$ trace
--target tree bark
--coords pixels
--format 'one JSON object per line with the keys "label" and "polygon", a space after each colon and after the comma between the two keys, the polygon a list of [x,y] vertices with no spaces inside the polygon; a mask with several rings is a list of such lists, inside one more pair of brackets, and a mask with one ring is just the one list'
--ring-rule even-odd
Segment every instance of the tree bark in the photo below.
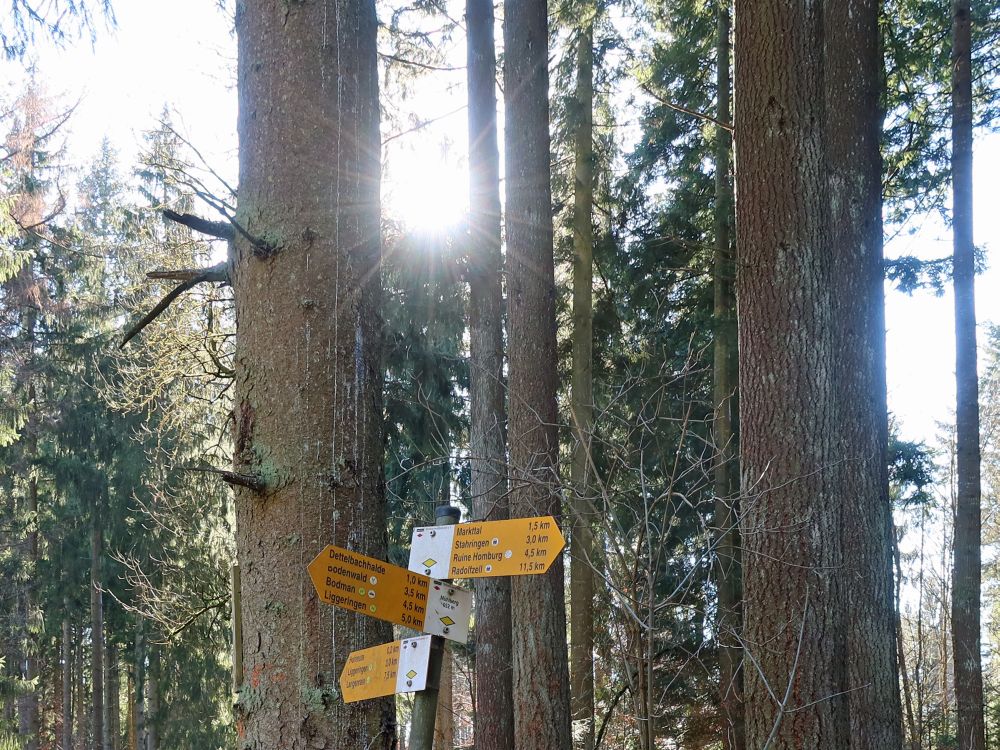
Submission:
{"label": "tree bark", "polygon": [[[547,50],[548,20],[545,0],[511,0],[505,8],[504,39],[505,122],[518,125],[505,129],[507,267],[509,290],[508,294],[510,418],[510,446],[512,470],[511,514],[516,518],[547,514],[560,517],[560,496],[556,464],[558,452],[555,296],[551,202]],[[563,564],[561,555],[544,575],[516,576],[512,582],[512,612],[516,613],[518,626],[513,629],[513,678],[515,746],[519,750],[570,750],[571,744]]]}
{"label": "tree bark", "polygon": [[162,723],[161,707],[159,695],[160,663],[160,647],[152,642],[148,648],[148,669],[145,682],[146,694],[146,708],[145,717],[146,737],[145,750],[158,750],[159,742],[159,730]]}
{"label": "tree bark", "polygon": [[825,137],[826,210],[833,274],[836,390],[838,413],[836,427],[839,443],[836,460],[842,519],[847,662],[846,686],[852,748],[876,750],[902,747],[902,727],[896,642],[893,572],[894,528],[888,486],[888,412],[886,400],[884,288],[879,98],[882,84],[878,20],[879,0],[846,3],[827,0],[823,19],[826,132]]}
{"label": "tree bark", "polygon": [[[713,436],[715,447],[713,474],[715,501],[715,571],[718,596],[717,633],[719,648],[719,694],[723,725],[723,739],[725,750],[745,750],[745,737],[742,698],[742,651],[739,640],[742,628],[741,574],[742,558],[739,533],[739,462],[735,415],[738,409],[735,277],[731,228],[733,207],[730,163],[733,138],[728,130],[719,126],[716,133],[715,189],[714,322],[713,400],[714,404]],[[717,10],[716,62],[717,70],[717,119],[725,124],[731,121],[730,8],[728,0],[720,0]]]}
{"label": "tree bark", "polygon": [[345,704],[338,697],[337,678],[350,652],[391,640],[391,628],[383,622],[321,604],[305,571],[310,560],[331,542],[383,560],[387,545],[382,454],[379,175],[380,155],[374,2],[246,0],[237,12],[240,167],[237,223],[243,230],[235,241],[232,273],[236,310],[235,469],[261,479],[265,490],[236,487],[237,547],[241,573],[244,681],[237,707],[237,731],[240,747],[388,749],[395,742],[395,717],[391,699]]}
{"label": "tree bark", "polygon": [[[61,661],[62,719],[61,736],[59,740],[59,747],[63,750],[72,750],[73,746],[72,738],[73,734],[72,658],[72,646],[70,624],[68,619],[64,618],[62,622],[61,643]],[[68,612],[68,600],[63,605]]]}
{"label": "tree bark", "polygon": [[885,463],[886,430],[877,100],[877,3],[873,0],[856,3],[756,2],[737,2],[736,73],[737,210],[739,274],[740,414],[744,513],[742,529],[745,554],[746,740],[748,747],[897,748],[902,743],[892,610],[891,533]]}
{"label": "tree bark", "polygon": [[[469,229],[470,338],[470,437],[472,513],[477,520],[502,520],[509,517],[503,371],[501,218],[495,80],[494,8],[492,0],[466,0],[470,204]],[[482,750],[511,750],[514,745],[511,636],[511,583],[508,577],[475,579],[474,585],[476,602],[476,706],[474,729],[476,746]]]}
{"label": "tree bark", "polygon": [[[571,470],[573,511],[571,515],[570,574],[571,642],[570,661],[573,733],[576,746],[582,750],[592,750],[594,743],[594,663],[593,658],[594,624],[593,614],[595,587],[594,582],[593,501],[590,490],[590,448],[594,417],[593,380],[593,173],[594,169],[593,132],[593,15],[578,30],[577,49],[577,76],[574,109],[577,120],[575,129],[574,232],[572,376],[571,400],[574,433]],[[594,13],[589,7],[581,12]]]}
{"label": "tree bark", "polygon": [[952,601],[952,625],[959,750],[982,750],[985,746],[983,706],[984,702],[980,637],[981,583],[981,499],[980,434],[974,275],[972,152],[973,142],[973,122],[970,0],[954,0],[952,6],[952,102],[953,260],[956,349],[956,441],[957,497],[954,538]]}
{"label": "tree bark", "polygon": [[102,584],[103,531],[101,525],[101,517],[99,504],[96,500],[92,506],[90,593],[91,637],[92,646],[91,655],[92,745],[95,750],[104,750],[104,634]]}

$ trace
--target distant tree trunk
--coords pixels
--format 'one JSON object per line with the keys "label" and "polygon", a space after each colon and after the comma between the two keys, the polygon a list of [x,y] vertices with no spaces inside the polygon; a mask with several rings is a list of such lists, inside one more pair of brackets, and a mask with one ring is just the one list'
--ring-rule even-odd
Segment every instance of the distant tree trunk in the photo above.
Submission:
{"label": "distant tree trunk", "polygon": [[[73,746],[73,708],[72,685],[72,646],[70,624],[69,619],[63,618],[62,625],[61,658],[62,721],[61,736],[59,742],[60,750],[72,750]],[[63,603],[65,608],[69,612],[68,601]]]}
{"label": "distant tree trunk", "polygon": [[893,550],[896,580],[895,585],[895,623],[897,647],[897,654],[905,713],[906,727],[910,750],[920,750],[920,744],[913,706],[913,693],[906,658],[905,642],[902,624],[901,600],[902,577],[901,558],[898,535],[894,535]]}
{"label": "distant tree trunk", "polygon": [[107,744],[109,750],[119,750],[120,746],[121,727],[120,706],[120,667],[118,647],[114,640],[110,640],[106,648],[107,658]]}
{"label": "distant tree trunk", "polygon": [[83,627],[79,624],[74,627],[74,637],[73,642],[77,645],[73,652],[74,660],[73,674],[74,678],[74,702],[76,719],[75,746],[80,750],[89,747],[88,723],[92,713],[86,709],[88,703],[85,691],[84,673],[85,665],[84,649],[82,641],[83,635]]}
{"label": "distant tree trunk", "polygon": [[[38,480],[33,474],[28,481],[25,509],[29,519],[27,538],[27,548],[29,577],[25,589],[24,675],[26,681],[32,681],[39,677],[38,662],[38,637],[35,631],[40,624],[41,617],[36,596],[38,555]],[[42,683],[25,692],[21,700],[21,733],[26,737],[24,750],[38,750],[40,722],[39,711],[39,695]],[[33,434],[28,440],[28,454],[34,462],[37,452],[37,439]],[[35,388],[31,385],[29,401],[35,402]],[[32,330],[34,324],[32,315]],[[31,339],[35,338],[32,332]]]}
{"label": "distant tree trunk", "polygon": [[737,4],[736,75],[737,212],[739,273],[740,431],[742,456],[745,642],[752,650],[744,660],[747,747],[880,750],[902,746],[892,607],[891,537],[885,458],[886,439],[877,101],[877,2],[825,3],[738,0]]}
{"label": "distant tree trunk", "polygon": [[984,703],[980,636],[981,586],[981,514],[980,435],[974,272],[973,213],[973,121],[970,0],[954,0],[952,6],[952,139],[954,282],[956,353],[956,432],[957,506],[955,519],[952,600],[952,625],[959,750],[981,750],[985,747],[983,707]]}
{"label": "distant tree trunk", "polygon": [[[594,414],[593,383],[593,173],[593,18],[591,14],[578,31],[577,48],[577,76],[574,108],[576,117],[575,130],[574,232],[572,387],[571,392],[574,437],[571,470],[573,511],[571,515],[570,578],[571,634],[571,686],[573,733],[577,746],[583,750],[592,750],[594,743],[594,666],[593,653],[594,631],[594,548],[592,522],[593,501],[590,490],[590,451]],[[585,7],[580,12],[593,14],[591,7]]]}
{"label": "distant tree trunk", "polygon": [[[713,398],[714,402],[713,437],[716,451],[714,464],[716,581],[718,596],[717,633],[719,645],[719,691],[723,722],[723,738],[725,750],[745,750],[745,739],[742,698],[742,652],[739,642],[742,627],[741,576],[741,554],[739,532],[739,463],[735,416],[738,410],[735,275],[731,227],[733,206],[730,167],[732,136],[724,127],[718,127],[716,139],[715,189],[714,326]],[[717,70],[717,119],[724,124],[731,121],[730,36],[730,0],[720,0],[717,10],[716,62]]]}
{"label": "distant tree trunk", "polygon": [[371,0],[304,2],[245,0],[237,12],[240,164],[237,221],[242,230],[233,246],[232,272],[236,311],[235,468],[265,484],[262,492],[236,487],[237,551],[241,571],[244,689],[235,711],[239,744],[256,747],[306,747],[388,749],[396,742],[393,701],[385,699],[346,705],[338,697],[337,679],[350,651],[390,641],[392,629],[383,622],[321,603],[309,581],[304,566],[331,542],[384,560],[387,546],[383,476],[379,174],[380,162],[375,1]]}
{"label": "distant tree trunk", "polygon": [[[470,204],[469,229],[470,339],[470,438],[472,514],[478,520],[502,520],[509,517],[506,442],[506,419],[503,368],[501,221],[494,28],[493,0],[466,0]],[[476,708],[474,720],[475,743],[478,750],[512,750],[514,743],[511,636],[511,583],[508,577],[476,579],[474,583],[476,603]]]}
{"label": "distant tree trunk", "polygon": [[[505,122],[518,124],[505,130],[506,206],[508,293],[510,420],[510,447],[512,470],[511,515],[517,518],[545,514],[560,516],[560,496],[556,466],[558,452],[555,295],[550,174],[548,84],[548,20],[545,0],[510,0],[505,7],[505,61],[504,66]],[[515,745],[519,750],[570,750],[571,744],[563,563],[560,555],[545,575],[518,576],[512,582],[512,610],[518,626],[513,628],[513,678]]]}
{"label": "distant tree trunk", "polygon": [[145,750],[146,744],[146,707],[145,699],[146,665],[146,644],[141,622],[135,635],[135,658],[134,667],[135,673],[133,689],[131,698],[134,708],[134,719],[135,723],[134,740],[136,750]]}
{"label": "distant tree trunk", "polygon": [[103,536],[99,503],[95,500],[92,507],[90,591],[91,637],[92,642],[91,661],[92,738],[92,747],[96,750],[104,750],[104,651],[102,579]]}
{"label": "distant tree trunk", "polygon": [[162,722],[159,686],[160,674],[160,646],[151,643],[148,648],[148,670],[145,682],[146,692],[146,713],[145,717],[146,735],[146,741],[145,750],[158,750],[159,744],[159,729]]}
{"label": "distant tree trunk", "polygon": [[136,676],[135,664],[129,664],[127,668],[127,716],[126,739],[126,750],[137,750],[137,717],[135,696]]}

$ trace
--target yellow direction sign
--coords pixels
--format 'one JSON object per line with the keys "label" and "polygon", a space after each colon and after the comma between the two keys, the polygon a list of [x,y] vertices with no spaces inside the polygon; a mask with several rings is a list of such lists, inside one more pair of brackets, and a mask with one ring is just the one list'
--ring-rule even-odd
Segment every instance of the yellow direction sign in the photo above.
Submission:
{"label": "yellow direction sign", "polygon": [[471,592],[388,563],[329,544],[308,566],[309,575],[318,594],[323,602],[372,617],[463,643],[467,641],[472,602]]}
{"label": "yellow direction sign", "polygon": [[546,572],[566,544],[553,516],[458,524],[453,526],[420,527],[413,530],[409,563],[410,570],[439,578],[469,578],[539,574]]}
{"label": "yellow direction sign", "polygon": [[351,653],[340,676],[341,694],[345,703],[387,696],[399,693],[425,690],[427,679],[431,636],[421,636],[393,642],[357,651]]}

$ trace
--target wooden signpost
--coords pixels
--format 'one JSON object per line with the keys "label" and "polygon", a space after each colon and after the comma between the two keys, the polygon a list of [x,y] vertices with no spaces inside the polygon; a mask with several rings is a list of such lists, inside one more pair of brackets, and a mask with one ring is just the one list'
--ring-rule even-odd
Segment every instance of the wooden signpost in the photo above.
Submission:
{"label": "wooden signpost", "polygon": [[309,575],[321,600],[328,604],[462,643],[467,642],[472,603],[471,592],[368,556],[331,545],[325,548],[308,566]]}
{"label": "wooden signpost", "polygon": [[413,529],[409,570],[330,544],[308,566],[309,575],[322,602],[430,634],[352,652],[340,676],[341,695],[346,703],[407,692],[417,692],[412,715],[411,745],[414,750],[431,750],[443,643],[438,636],[462,643],[467,641],[472,602],[471,593],[442,579],[530,575],[546,573],[566,543],[552,516],[458,524],[459,509],[445,504],[437,509],[440,525]]}
{"label": "wooden signpost", "polygon": [[340,675],[341,694],[345,703],[382,697],[400,693],[421,691],[426,687],[431,649],[431,636],[427,635],[393,642],[357,651],[351,653]]}
{"label": "wooden signpost", "polygon": [[487,522],[464,523],[452,526],[418,527],[412,533],[409,570],[437,578],[469,578],[541,574],[547,571],[565,545],[565,541],[554,519],[550,516]]}

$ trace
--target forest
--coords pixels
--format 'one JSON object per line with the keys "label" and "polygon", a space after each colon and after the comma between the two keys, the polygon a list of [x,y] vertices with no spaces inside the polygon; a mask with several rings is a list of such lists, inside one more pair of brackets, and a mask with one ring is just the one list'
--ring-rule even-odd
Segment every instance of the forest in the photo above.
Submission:
{"label": "forest", "polygon": [[[994,176],[1000,96],[1000,5],[989,0],[74,0],[9,0],[0,11],[0,724],[0,750],[983,750],[1000,747],[1000,320]],[[150,53],[113,63],[149,80],[177,65],[172,101],[119,137],[138,92],[107,80],[69,91],[51,75],[53,60],[100,53],[113,38]],[[927,307],[947,299],[947,348],[917,328],[904,342],[886,301],[907,298]],[[948,378],[898,415],[890,371],[928,371],[945,358]],[[233,103],[233,117],[211,136],[191,125],[213,96]],[[209,17],[225,28],[202,58],[182,60]],[[117,103],[94,120],[86,100],[105,85]],[[211,74],[212,90],[181,84],[184,63]],[[139,34],[164,34],[178,57],[163,59]],[[99,147],[84,154],[74,141],[85,128],[100,133]],[[399,196],[404,175],[417,186],[408,206]],[[930,433],[910,426],[943,408]]]}

